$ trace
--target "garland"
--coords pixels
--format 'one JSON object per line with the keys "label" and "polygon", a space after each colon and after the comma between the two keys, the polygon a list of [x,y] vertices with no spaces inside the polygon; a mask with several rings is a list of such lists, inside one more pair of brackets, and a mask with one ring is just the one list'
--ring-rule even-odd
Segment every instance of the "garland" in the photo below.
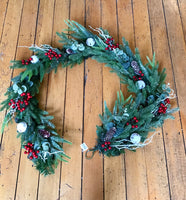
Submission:
{"label": "garland", "polygon": [[[19,61],[20,60],[12,61],[11,69],[26,69],[12,80],[12,85],[8,88],[6,93],[7,99],[1,103],[2,106],[0,110],[7,110],[2,127],[2,133],[5,126],[14,118],[17,125],[17,137],[20,137],[22,146],[28,158],[33,161],[35,167],[44,175],[52,174],[60,161],[67,161],[68,157],[65,153],[62,147],[63,143],[71,143],[59,136],[55,129],[55,125],[51,121],[54,117],[47,115],[49,113],[38,108],[38,101],[35,96],[39,91],[39,87],[45,74],[49,73],[54,69],[56,73],[60,63],[63,68],[68,66],[72,67],[77,64],[81,63],[86,59],[90,57],[101,63],[105,63],[107,67],[110,67],[112,72],[116,73],[119,77],[122,84],[128,84],[128,91],[132,94],[125,100],[121,91],[117,93],[117,98],[112,113],[108,108],[105,102],[104,114],[99,116],[103,124],[97,127],[97,143],[95,147],[86,152],[86,157],[90,159],[96,151],[107,156],[117,156],[123,153],[127,149],[134,151],[138,148],[145,146],[151,142],[153,135],[147,139],[148,133],[154,131],[156,127],[160,127],[167,118],[173,118],[172,113],[179,109],[171,109],[170,99],[175,97],[174,92],[165,81],[166,74],[164,69],[158,73],[158,63],[156,63],[154,53],[152,61],[147,57],[148,63],[143,65],[137,48],[134,55],[130,48],[127,41],[123,38],[123,45],[115,44],[113,39],[106,30],[99,28],[93,30],[99,33],[99,37],[74,21],[67,21],[68,29],[63,30],[67,32],[57,33],[63,46],[61,49],[54,48],[49,45],[43,45],[39,47],[34,45],[29,48],[35,53],[30,59]],[[91,151],[92,156],[88,157],[87,153]]]}

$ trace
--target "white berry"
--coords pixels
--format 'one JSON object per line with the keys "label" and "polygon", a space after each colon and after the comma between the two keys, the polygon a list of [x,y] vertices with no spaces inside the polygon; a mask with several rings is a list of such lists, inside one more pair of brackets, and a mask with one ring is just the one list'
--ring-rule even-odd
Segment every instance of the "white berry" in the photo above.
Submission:
{"label": "white berry", "polygon": [[141,136],[137,133],[133,133],[130,137],[130,141],[134,144],[138,144],[141,140]]}
{"label": "white berry", "polygon": [[27,128],[27,123],[25,122],[21,122],[17,124],[17,131],[21,133],[25,132]]}
{"label": "white berry", "polygon": [[87,46],[91,46],[90,47],[94,46],[95,42],[96,41],[92,38],[88,38],[86,41]]}
{"label": "white berry", "polygon": [[138,80],[140,81],[137,81],[138,88],[141,89],[145,88],[146,85],[144,81],[142,80]]}
{"label": "white berry", "polygon": [[32,60],[31,59],[31,63],[35,64],[36,63],[40,60],[39,59],[36,55],[31,56]]}

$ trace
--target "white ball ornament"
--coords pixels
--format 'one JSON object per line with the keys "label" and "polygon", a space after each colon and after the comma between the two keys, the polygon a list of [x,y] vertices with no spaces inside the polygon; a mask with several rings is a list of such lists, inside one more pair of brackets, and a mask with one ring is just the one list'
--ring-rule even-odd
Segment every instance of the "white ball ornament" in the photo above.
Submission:
{"label": "white ball ornament", "polygon": [[138,144],[141,140],[141,136],[137,133],[133,133],[132,135],[131,133],[130,140],[133,144]]}
{"label": "white ball ornament", "polygon": [[35,64],[36,63],[40,60],[39,59],[36,55],[31,56],[32,60],[31,59],[31,63]]}
{"label": "white ball ornament", "polygon": [[138,82],[137,80],[137,85],[139,89],[141,89],[145,88],[146,85],[144,81],[143,80],[139,80]]}
{"label": "white ball ornament", "polygon": [[24,133],[26,131],[27,127],[27,123],[25,122],[21,122],[17,124],[17,131],[21,133]]}
{"label": "white ball ornament", "polygon": [[95,42],[96,41],[92,38],[88,38],[86,41],[87,46],[91,46],[90,47],[94,46]]}

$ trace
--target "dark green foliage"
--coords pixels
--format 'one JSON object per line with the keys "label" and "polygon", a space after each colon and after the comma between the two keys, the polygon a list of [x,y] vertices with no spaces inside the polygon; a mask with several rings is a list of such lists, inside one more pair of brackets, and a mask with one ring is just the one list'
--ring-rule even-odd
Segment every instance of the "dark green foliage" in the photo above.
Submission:
{"label": "dark green foliage", "polygon": [[[50,121],[54,118],[48,115],[48,113],[38,108],[38,102],[35,96],[39,91],[39,87],[46,73],[50,73],[53,69],[57,73],[57,68],[60,63],[62,67],[71,67],[82,62],[90,57],[101,63],[105,63],[105,66],[111,68],[111,72],[116,73],[120,79],[121,83],[128,85],[128,91],[133,94],[125,100],[121,91],[117,93],[117,97],[113,111],[110,111],[105,102],[105,109],[103,115],[99,115],[103,125],[97,127],[97,143],[92,151],[97,151],[108,156],[117,156],[125,152],[125,149],[135,151],[139,144],[132,143],[130,138],[133,133],[137,133],[141,138],[141,143],[145,145],[145,142],[149,132],[156,130],[154,128],[162,126],[164,119],[173,118],[171,114],[178,109],[171,109],[171,104],[167,105],[166,100],[169,96],[172,90],[165,83],[166,74],[164,68],[161,73],[158,70],[159,65],[155,60],[155,55],[154,53],[152,61],[147,57],[148,64],[143,65],[137,48],[134,55],[127,42],[123,37],[123,45],[108,49],[107,39],[112,39],[107,31],[101,28],[94,30],[99,33],[99,37],[76,22],[67,20],[68,29],[61,33],[57,33],[63,46],[61,49],[54,48],[49,45],[35,46],[30,47],[37,57],[39,62],[24,64],[20,61],[12,61],[11,69],[26,69],[12,80],[13,85],[8,88],[6,93],[7,99],[1,103],[0,111],[7,110],[7,114],[2,125],[2,132],[6,124],[15,117],[16,122],[26,122],[28,127],[26,131],[17,135],[21,140],[22,147],[25,148],[28,142],[34,144],[34,149],[39,151],[38,158],[33,158],[32,161],[41,174],[47,175],[52,174],[60,161],[66,161],[70,158],[63,152],[62,143],[70,143],[59,136],[55,129],[55,125]],[[10,104],[11,99],[18,101],[19,99],[24,100],[20,95],[20,90],[24,92],[25,88],[27,93],[29,92],[32,96],[24,112],[20,112],[16,107],[15,111]],[[141,79],[145,82],[145,87],[140,89],[137,80]],[[133,69],[131,65],[132,61],[138,65],[138,69],[140,69],[140,73]],[[167,109],[164,113],[159,112],[160,105],[166,105]],[[94,39],[95,43],[93,46],[87,45],[87,39]],[[50,135],[46,137],[41,134],[41,130],[47,131]],[[51,59],[48,55],[50,51],[54,53]],[[112,46],[116,43],[112,40]],[[105,141],[107,138],[112,138],[108,141]],[[31,158],[29,153],[28,158]]]}

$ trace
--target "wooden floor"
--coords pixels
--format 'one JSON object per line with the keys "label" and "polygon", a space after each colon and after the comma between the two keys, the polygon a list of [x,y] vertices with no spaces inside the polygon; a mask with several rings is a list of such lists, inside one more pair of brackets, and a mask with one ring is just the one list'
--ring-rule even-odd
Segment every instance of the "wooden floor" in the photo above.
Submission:
{"label": "wooden floor", "polygon": [[[161,68],[166,67],[167,71],[167,80],[178,95],[176,99],[172,101],[174,107],[180,106],[180,111],[175,114],[175,121],[167,120],[164,126],[154,138],[153,143],[135,153],[127,151],[125,155],[112,158],[103,158],[97,154],[92,160],[86,160],[80,149],[80,144],[84,141],[90,148],[95,144],[96,134],[96,124],[101,124],[97,114],[102,113],[104,100],[106,100],[109,107],[112,107],[116,98],[116,92],[121,88],[127,97],[126,87],[120,84],[117,76],[109,73],[109,69],[98,63],[89,59],[85,63],[70,69],[59,69],[57,74],[46,76],[41,88],[39,97],[41,108],[48,110],[55,118],[54,122],[57,126],[59,133],[64,134],[65,138],[73,142],[73,146],[67,145],[63,146],[71,159],[69,163],[62,163],[57,169],[55,174],[45,178],[38,173],[20,149],[20,142],[16,137],[16,124],[10,124],[1,137],[0,165],[0,200],[33,200],[37,199],[42,200],[138,200],[186,200],[186,159],[185,155],[186,131],[186,22],[186,0],[0,0],[0,102],[4,99],[4,93],[9,85],[11,77],[19,74],[19,70],[11,71],[9,61],[13,59],[19,59],[28,58],[32,53],[27,48],[19,47],[34,44],[51,44],[56,47],[61,46],[55,33],[66,27],[64,21],[66,19],[72,19],[86,26],[97,27],[101,26],[109,30],[113,37],[120,42],[123,35],[128,40],[133,50],[137,46],[140,50],[143,61],[146,62],[146,55],[151,57],[154,50]],[[2,123],[5,113],[0,113],[0,124]]]}

